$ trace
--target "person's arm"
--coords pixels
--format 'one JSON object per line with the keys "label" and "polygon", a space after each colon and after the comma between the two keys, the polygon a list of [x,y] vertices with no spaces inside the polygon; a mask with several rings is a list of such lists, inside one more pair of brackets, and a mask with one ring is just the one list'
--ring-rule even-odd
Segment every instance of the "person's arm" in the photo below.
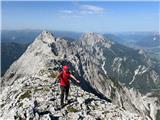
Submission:
{"label": "person's arm", "polygon": [[60,72],[56,77],[54,83],[57,83],[60,78],[61,74]]}
{"label": "person's arm", "polygon": [[78,81],[71,73],[70,77],[74,79],[77,83],[80,83],[79,79]]}

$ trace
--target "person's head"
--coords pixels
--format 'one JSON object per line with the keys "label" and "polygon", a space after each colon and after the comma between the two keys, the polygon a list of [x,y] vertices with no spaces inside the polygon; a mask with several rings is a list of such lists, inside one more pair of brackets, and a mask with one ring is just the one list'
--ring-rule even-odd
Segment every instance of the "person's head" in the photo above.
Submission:
{"label": "person's head", "polygon": [[69,66],[65,65],[64,67],[63,65],[63,71],[68,72],[69,70]]}

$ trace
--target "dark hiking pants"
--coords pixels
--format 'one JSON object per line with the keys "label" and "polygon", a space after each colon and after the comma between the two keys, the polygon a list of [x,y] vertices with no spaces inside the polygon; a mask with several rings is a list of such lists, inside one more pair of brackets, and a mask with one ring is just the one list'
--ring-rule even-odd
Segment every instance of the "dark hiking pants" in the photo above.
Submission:
{"label": "dark hiking pants", "polygon": [[60,86],[61,90],[61,105],[63,105],[64,101],[64,93],[65,95],[65,100],[69,99],[68,98],[69,90],[70,86]]}

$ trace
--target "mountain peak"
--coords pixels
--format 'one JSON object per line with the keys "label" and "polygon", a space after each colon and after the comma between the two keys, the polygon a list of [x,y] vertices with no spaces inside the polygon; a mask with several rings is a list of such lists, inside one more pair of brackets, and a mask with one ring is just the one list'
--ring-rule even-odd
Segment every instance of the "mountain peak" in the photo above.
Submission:
{"label": "mountain peak", "polygon": [[[29,45],[27,49],[21,57],[14,63],[13,63],[11,67],[8,71],[9,73],[13,73],[11,72],[15,71],[13,72],[17,74],[13,76],[15,76],[19,74],[24,75],[22,76],[37,74],[43,68],[45,68],[47,63],[48,63],[48,59],[52,59],[55,55],[57,53],[56,48],[55,42],[56,38],[52,35],[52,33],[45,31],[44,31],[40,34],[39,34],[33,42],[33,43]],[[10,76],[10,74],[6,74],[5,78],[6,77]],[[30,67],[31,66],[33,67]],[[14,82],[14,79],[13,80]]]}
{"label": "mountain peak", "polygon": [[41,34],[44,35],[52,35],[52,33],[48,31],[44,30],[43,30]]}
{"label": "mountain peak", "polygon": [[86,32],[88,33],[84,33],[81,38],[82,42],[83,45],[87,45],[85,44],[93,46],[94,45],[100,42],[104,42],[105,41],[103,35],[102,35],[98,33],[92,32]]}
{"label": "mountain peak", "polygon": [[41,40],[46,43],[51,43],[55,42],[55,38],[53,34],[49,32],[44,30],[45,31],[41,31],[43,32],[35,39]]}
{"label": "mountain peak", "polygon": [[143,49],[139,49],[138,53],[142,55],[146,54],[145,53],[145,50]]}

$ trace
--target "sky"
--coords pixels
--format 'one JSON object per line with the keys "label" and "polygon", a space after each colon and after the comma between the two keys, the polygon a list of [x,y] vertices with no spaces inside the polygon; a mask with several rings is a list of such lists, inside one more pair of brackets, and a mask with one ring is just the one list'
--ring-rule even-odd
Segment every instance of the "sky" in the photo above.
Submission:
{"label": "sky", "polygon": [[80,2],[76,1],[70,1],[66,2],[62,1],[33,1],[27,2],[21,1],[17,2],[9,1],[2,1],[1,5],[2,13],[1,12],[2,17],[2,21],[1,23],[2,29],[9,30],[33,29],[52,30],[68,31],[83,32],[127,32],[131,31],[134,32],[141,31],[145,31],[158,32],[160,29],[159,20],[160,10],[159,5],[160,7],[160,2],[143,1],[143,2],[134,1],[130,2],[125,1],[123,2],[100,1],[102,2],[94,1],[87,1],[89,2],[83,1]]}

